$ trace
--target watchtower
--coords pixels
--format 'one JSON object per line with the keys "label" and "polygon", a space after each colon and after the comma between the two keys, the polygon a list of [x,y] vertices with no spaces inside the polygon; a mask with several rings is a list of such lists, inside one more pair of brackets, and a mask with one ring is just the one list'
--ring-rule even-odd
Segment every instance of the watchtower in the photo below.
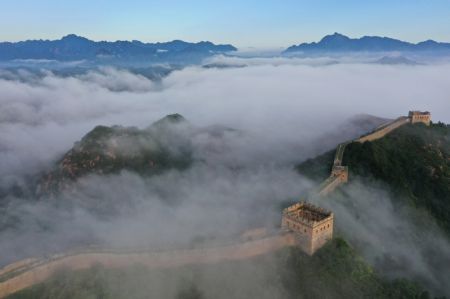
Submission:
{"label": "watchtower", "polygon": [[346,166],[333,166],[331,176],[335,177],[339,177],[342,183],[347,183],[348,181],[348,167]]}
{"label": "watchtower", "polygon": [[412,124],[417,123],[423,123],[429,126],[431,121],[431,113],[427,111],[423,112],[419,111],[409,111],[408,118],[409,116],[410,121]]}
{"label": "watchtower", "polygon": [[332,239],[333,231],[333,221],[334,217],[332,212],[328,211],[305,202],[300,202],[283,210],[282,221],[282,229],[293,233],[297,244],[303,251],[310,255],[312,255],[328,241]]}

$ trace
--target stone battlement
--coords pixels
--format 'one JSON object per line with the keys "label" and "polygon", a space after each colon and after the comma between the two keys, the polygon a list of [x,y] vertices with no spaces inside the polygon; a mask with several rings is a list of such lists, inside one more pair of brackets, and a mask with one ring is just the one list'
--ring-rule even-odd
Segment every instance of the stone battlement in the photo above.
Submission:
{"label": "stone battlement", "polygon": [[409,111],[408,116],[403,116],[398,118],[379,127],[374,131],[359,138],[354,141],[362,143],[368,141],[373,141],[381,138],[385,136],[389,133],[402,126],[408,123],[414,124],[417,123],[423,123],[428,126],[430,125],[431,121],[431,113],[427,111],[423,112],[419,111]]}
{"label": "stone battlement", "polygon": [[283,212],[283,217],[287,217],[309,227],[314,227],[320,224],[325,220],[331,216],[333,216],[331,212],[319,207],[313,205],[306,202],[301,202],[287,208]]}
{"label": "stone battlement", "polygon": [[431,122],[431,113],[427,111],[423,112],[419,111],[410,111],[408,115],[408,119],[409,118],[411,123],[424,123],[425,125],[429,126]]}
{"label": "stone battlement", "polygon": [[407,117],[400,117],[396,119],[395,120],[381,126],[374,131],[359,138],[354,141],[358,142],[363,143],[367,141],[373,141],[382,138],[391,132],[400,127],[406,124],[411,122],[409,118]]}
{"label": "stone battlement", "polygon": [[310,255],[314,254],[317,250],[323,246],[327,241],[332,239],[333,229],[333,213],[321,208],[305,202],[301,202],[288,207],[283,211],[282,222],[282,229],[294,233],[296,245],[300,247],[305,252]]}

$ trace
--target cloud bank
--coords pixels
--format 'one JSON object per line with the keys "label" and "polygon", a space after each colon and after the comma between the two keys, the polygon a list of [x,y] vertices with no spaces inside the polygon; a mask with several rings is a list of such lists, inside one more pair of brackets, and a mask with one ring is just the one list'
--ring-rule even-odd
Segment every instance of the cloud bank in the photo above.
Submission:
{"label": "cloud bank", "polygon": [[390,278],[407,277],[418,281],[437,294],[441,293],[450,294],[450,288],[445,284],[450,274],[450,270],[447,266],[450,262],[450,241],[426,212],[416,210],[400,204],[398,200],[393,199],[386,186],[374,184],[368,184],[357,178],[353,178],[348,187],[344,196],[334,196],[324,199],[316,199],[319,205],[329,208],[335,213],[336,225],[340,233],[355,246],[364,253],[364,257],[384,275]]}
{"label": "cloud bank", "polygon": [[72,77],[64,78],[47,73],[39,78],[25,72],[19,78],[12,76],[0,80],[1,99],[0,124],[2,176],[13,173],[15,165],[22,163],[31,166],[39,161],[46,162],[69,148],[73,141],[77,140],[95,125],[125,124],[143,127],[167,114],[178,112],[197,125],[220,124],[249,131],[274,144],[289,143],[305,145],[314,138],[355,114],[366,113],[391,118],[403,115],[410,109],[430,110],[433,114],[433,119],[450,122],[447,112],[450,108],[448,78],[450,74],[450,65],[410,67],[344,64],[316,67],[301,65],[263,65],[234,69],[204,69],[195,67],[174,72],[158,84],[141,76],[109,68]]}
{"label": "cloud bank", "polygon": [[[347,122],[357,114],[370,114],[393,119],[413,109],[432,111],[433,119],[449,122],[450,65],[416,66],[412,67],[357,64],[331,64],[324,62],[293,63],[287,60],[277,62],[246,60],[247,67],[226,69],[191,67],[176,71],[157,82],[124,70],[105,68],[67,77],[61,77],[45,70],[39,75],[24,71],[13,73],[5,70],[0,72],[0,189],[3,193],[3,214],[21,221],[2,232],[0,246],[3,263],[37,252],[44,252],[95,241],[108,246],[155,246],[188,244],[195,238],[222,237],[226,238],[254,225],[271,225],[277,221],[277,205],[302,194],[312,184],[292,171],[292,165],[332,148],[338,143],[363,133],[366,129]],[[197,134],[193,142],[198,157],[203,161],[185,172],[172,171],[152,178],[142,178],[127,172],[107,177],[90,176],[79,181],[76,194],[62,194],[58,203],[70,203],[71,208],[62,212],[54,204],[34,203],[7,193],[12,186],[25,184],[29,178],[49,168],[86,133],[99,124],[144,127],[170,113],[181,113],[200,131],[215,125],[237,129],[235,133],[212,139],[207,135]],[[338,224],[345,230],[353,228],[366,249],[378,242],[393,243],[397,238],[384,238],[378,234],[384,218],[376,218],[377,214],[365,215],[369,222],[358,226],[361,220],[353,212],[368,211],[376,202],[365,196],[353,196],[356,203],[351,209],[344,203],[331,204],[339,218]],[[115,219],[100,219],[86,206],[86,202],[96,202],[100,209],[108,205],[117,210],[120,216]],[[420,248],[412,253],[417,259],[414,275],[423,275],[430,267]],[[395,226],[405,227],[406,235],[410,226],[394,219],[389,199],[383,199],[381,209]],[[377,259],[385,252],[383,248],[363,251],[374,264],[379,264]],[[404,258],[403,247],[388,246],[393,259],[398,261]],[[406,238],[403,243],[407,247],[416,246],[416,240]],[[440,236],[437,241],[445,248],[448,244]],[[409,271],[398,271],[402,276]]]}

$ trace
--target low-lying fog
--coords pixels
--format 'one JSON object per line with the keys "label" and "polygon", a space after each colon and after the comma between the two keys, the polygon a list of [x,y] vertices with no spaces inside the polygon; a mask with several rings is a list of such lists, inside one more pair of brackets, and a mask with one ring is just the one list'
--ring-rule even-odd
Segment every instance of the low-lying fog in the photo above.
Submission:
{"label": "low-lying fog", "polygon": [[[450,65],[387,66],[353,63],[330,64],[317,61],[307,64],[285,59],[282,63],[270,59],[257,61],[240,58],[237,64],[245,63],[248,67],[230,68],[213,68],[191,67],[175,71],[160,81],[152,81],[143,76],[112,68],[103,68],[72,76],[59,77],[48,71],[41,71],[39,75],[26,71],[0,70],[0,188],[3,192],[15,184],[23,184],[26,178],[47,169],[78,140],[95,126],[101,124],[145,127],[168,114],[181,113],[196,129],[217,125],[236,129],[243,134],[226,135],[219,145],[226,149],[212,155],[204,149],[210,140],[194,140],[194,146],[207,163],[197,163],[185,172],[170,171],[156,177],[144,178],[128,172],[106,177],[92,176],[83,178],[78,184],[79,190],[76,194],[62,194],[58,199],[62,207],[67,202],[77,202],[77,196],[106,207],[110,204],[121,209],[115,219],[98,219],[92,212],[81,205],[69,210],[57,208],[31,198],[13,198],[9,193],[3,197],[2,219],[18,219],[15,225],[4,227],[0,234],[0,265],[36,252],[40,253],[93,240],[108,246],[155,246],[188,244],[197,237],[229,237],[253,225],[270,224],[278,217],[277,208],[283,201],[298,198],[313,183],[299,176],[292,168],[295,164],[332,148],[339,142],[358,135],[363,129],[350,120],[356,115],[369,114],[385,118],[393,118],[406,114],[410,109],[431,111],[434,121],[450,122]],[[369,196],[363,186],[358,186],[358,193],[351,196],[358,201],[353,205],[340,201],[328,204],[336,211],[336,223],[354,244],[360,243],[365,256],[375,265],[387,251],[396,262],[408,263],[408,267],[400,267],[393,275],[410,276],[424,275],[431,278],[444,273],[424,257],[427,245],[412,237],[393,238],[393,231],[384,220],[389,219],[407,235],[411,226],[408,219],[398,220],[390,206],[390,200],[381,187],[376,187],[379,202]],[[449,241],[434,227],[437,232],[428,244],[438,244],[439,251],[450,252]],[[408,253],[413,254],[415,263],[409,263]],[[364,217],[354,217],[355,210],[361,212]],[[223,58],[218,58],[214,63],[224,63]],[[229,165],[240,166],[238,171]]]}

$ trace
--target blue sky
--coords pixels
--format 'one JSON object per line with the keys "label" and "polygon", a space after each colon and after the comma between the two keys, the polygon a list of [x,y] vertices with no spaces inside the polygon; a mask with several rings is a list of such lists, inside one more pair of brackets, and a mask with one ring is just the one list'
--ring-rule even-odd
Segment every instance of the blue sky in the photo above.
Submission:
{"label": "blue sky", "polygon": [[315,41],[327,34],[338,32],[354,37],[365,35],[382,35],[415,42],[429,38],[442,41],[450,41],[450,0],[379,0],[375,1],[353,0],[240,0],[219,1],[193,0],[188,1],[174,0],[132,0],[124,1],[102,0],[2,0],[0,4],[0,40],[14,41],[34,38],[55,39],[72,32],[96,40],[138,39],[144,41],[164,41],[178,39],[193,41],[208,40],[219,43],[231,43],[240,47],[283,47],[306,41]]}

